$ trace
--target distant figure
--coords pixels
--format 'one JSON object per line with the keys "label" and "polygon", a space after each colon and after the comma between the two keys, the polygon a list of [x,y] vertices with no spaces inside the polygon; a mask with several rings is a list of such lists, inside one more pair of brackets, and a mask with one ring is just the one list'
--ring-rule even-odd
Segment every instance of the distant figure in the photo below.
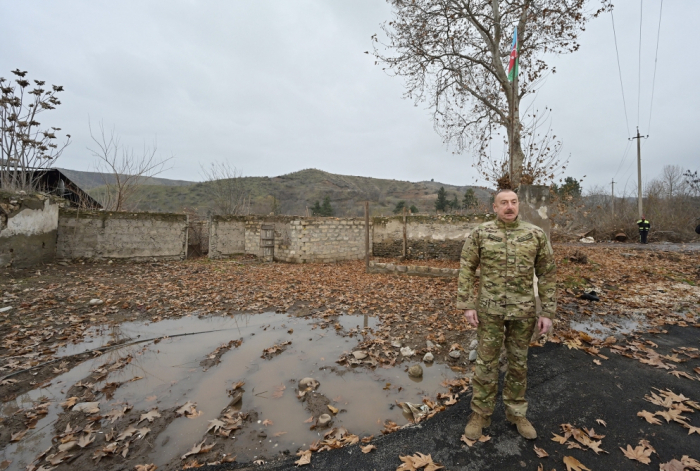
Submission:
{"label": "distant figure", "polygon": [[647,238],[651,225],[649,221],[645,217],[643,214],[641,219],[637,221],[637,223],[639,230],[641,242],[643,244],[647,244]]}

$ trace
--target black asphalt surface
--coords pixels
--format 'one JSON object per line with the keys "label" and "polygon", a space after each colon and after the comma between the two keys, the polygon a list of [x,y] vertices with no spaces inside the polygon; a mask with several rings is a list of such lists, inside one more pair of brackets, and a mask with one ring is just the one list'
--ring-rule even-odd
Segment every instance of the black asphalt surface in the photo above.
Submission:
{"label": "black asphalt surface", "polygon": [[[469,448],[460,440],[469,412],[469,396],[465,396],[455,405],[421,424],[372,440],[377,449],[366,455],[356,446],[313,454],[311,463],[302,469],[343,470],[395,470],[401,463],[399,456],[419,452],[430,455],[448,470],[536,470],[541,462],[545,470],[565,470],[564,456],[572,456],[592,470],[659,470],[659,464],[688,455],[700,461],[700,434],[689,434],[680,424],[662,419],[662,425],[652,425],[636,415],[641,410],[655,412],[663,409],[643,399],[655,388],[668,389],[700,403],[700,382],[676,377],[662,370],[602,349],[602,353],[610,358],[598,366],[593,363],[594,357],[580,350],[569,350],[566,346],[549,343],[543,347],[530,349],[528,398],[530,402],[529,418],[538,430],[539,438],[531,442],[521,438],[513,426],[506,422],[502,404],[498,402],[491,426],[485,431],[492,439]],[[552,433],[561,434],[561,423],[569,423],[576,427],[594,428],[597,434],[605,435],[601,446],[608,454],[572,449],[551,440]],[[700,347],[700,328],[669,326],[667,334],[645,334],[641,336],[659,345],[658,352],[667,355],[673,347]],[[296,457],[291,456],[285,460],[268,463],[262,466],[238,463],[200,468],[207,471],[236,469],[281,470],[299,469],[293,463]],[[641,439],[647,439],[657,451],[649,465],[627,459],[619,449],[628,445],[637,446]],[[691,359],[677,368],[693,375],[693,368],[700,366],[700,359]],[[685,414],[693,426],[700,427],[700,411]],[[533,449],[533,444],[545,449],[551,456],[539,459]],[[596,419],[605,420],[607,428],[597,424]]]}

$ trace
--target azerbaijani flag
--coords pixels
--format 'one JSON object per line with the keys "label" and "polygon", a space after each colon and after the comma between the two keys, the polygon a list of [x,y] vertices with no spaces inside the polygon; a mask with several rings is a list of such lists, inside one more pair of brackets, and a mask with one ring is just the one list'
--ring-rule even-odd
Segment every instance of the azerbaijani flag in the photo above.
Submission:
{"label": "azerbaijani flag", "polygon": [[516,25],[514,32],[509,61],[508,70],[508,81],[514,81],[518,74],[518,52],[517,31],[517,27]]}

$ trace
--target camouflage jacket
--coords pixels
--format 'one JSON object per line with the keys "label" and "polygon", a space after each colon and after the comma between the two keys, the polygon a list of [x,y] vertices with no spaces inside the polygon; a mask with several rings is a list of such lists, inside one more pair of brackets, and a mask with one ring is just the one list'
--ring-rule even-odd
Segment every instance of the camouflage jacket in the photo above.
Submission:
{"label": "camouflage jacket", "polygon": [[[480,225],[468,236],[461,253],[461,265],[458,282],[457,309],[472,309],[485,313],[496,315],[502,315],[507,319],[532,317],[536,316],[534,285],[534,274],[538,277],[537,287],[542,306],[541,316],[552,318],[556,309],[556,269],[551,246],[544,231],[538,227],[518,219],[511,223],[506,223],[497,219]],[[476,270],[480,266],[480,277],[478,298],[474,292]]]}

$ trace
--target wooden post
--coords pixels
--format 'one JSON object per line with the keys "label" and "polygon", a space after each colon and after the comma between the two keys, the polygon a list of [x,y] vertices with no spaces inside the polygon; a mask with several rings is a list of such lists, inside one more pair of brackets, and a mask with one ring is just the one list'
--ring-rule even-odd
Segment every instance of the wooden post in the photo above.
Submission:
{"label": "wooden post", "polygon": [[403,211],[403,248],[402,253],[403,259],[407,259],[407,210],[406,206],[404,206]]}
{"label": "wooden post", "polygon": [[367,200],[364,204],[365,218],[365,260],[366,272],[369,273],[370,244],[369,221],[369,203]]}

